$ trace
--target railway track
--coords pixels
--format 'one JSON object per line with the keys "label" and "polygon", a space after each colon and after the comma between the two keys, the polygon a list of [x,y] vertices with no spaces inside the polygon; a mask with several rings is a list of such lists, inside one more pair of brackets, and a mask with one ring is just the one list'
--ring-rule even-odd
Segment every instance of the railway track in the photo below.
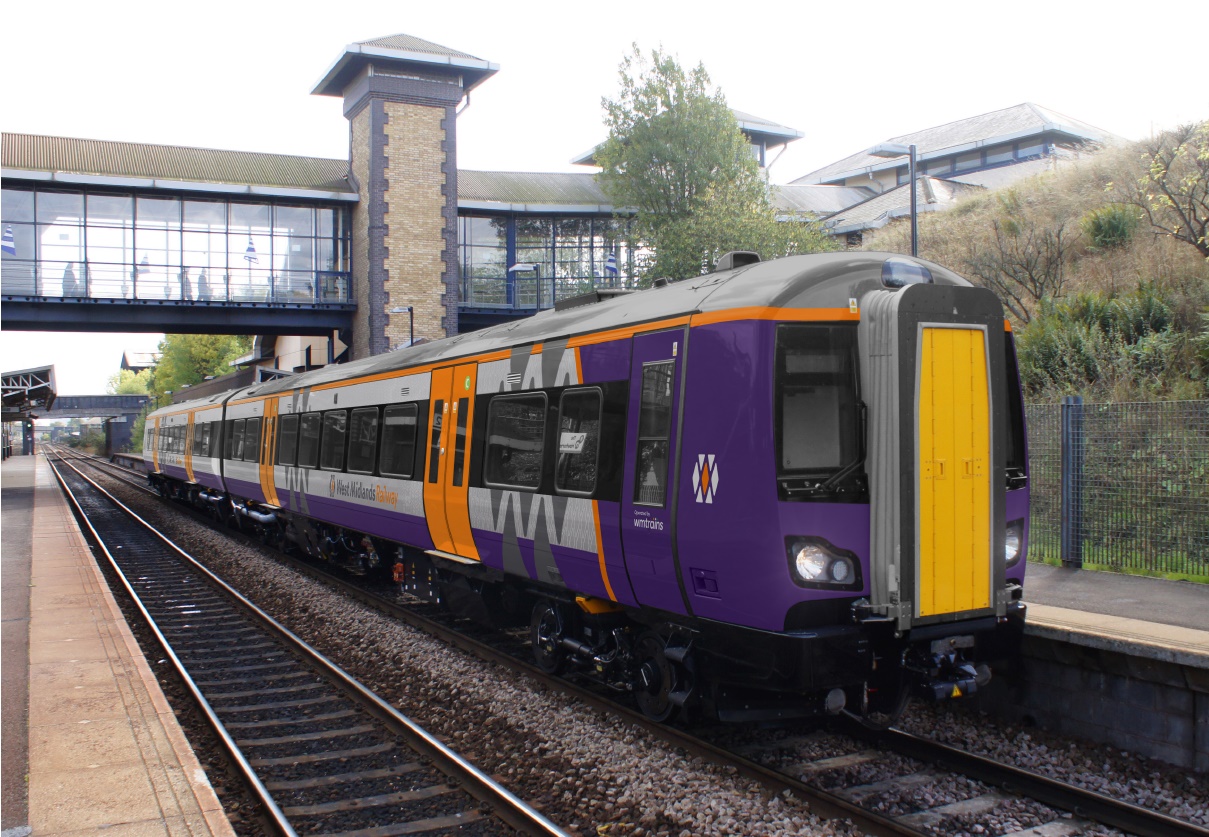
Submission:
{"label": "railway track", "polygon": [[[997,809],[1016,804],[1039,804],[1058,810],[1055,820],[1040,825],[1042,830],[1018,832],[1056,837],[1103,832],[1104,826],[1139,835],[1209,837],[1208,829],[1091,791],[893,729],[873,736],[855,726],[844,730],[852,739],[846,750],[824,740],[835,735],[821,730],[792,734],[764,744],[735,743],[744,734],[729,726],[712,744],[707,736],[656,723],[590,685],[550,677],[517,655],[526,653],[514,635],[487,635],[468,631],[430,606],[416,606],[364,586],[359,580],[334,575],[304,560],[283,556],[283,560],[358,600],[490,662],[500,664],[548,684],[601,711],[621,717],[691,755],[721,765],[778,793],[789,791],[809,801],[814,812],[824,817],[849,819],[866,834],[907,835],[949,833]],[[954,774],[970,782],[963,799],[924,809],[915,793]],[[878,767],[897,757],[896,765]],[[861,781],[872,773],[879,779]]]}
{"label": "railway track", "polygon": [[54,471],[93,540],[112,566],[181,677],[253,789],[274,827],[284,834],[336,834],[363,837],[432,833],[563,835],[563,831],[381,699],[265,614],[75,468],[61,461]]}

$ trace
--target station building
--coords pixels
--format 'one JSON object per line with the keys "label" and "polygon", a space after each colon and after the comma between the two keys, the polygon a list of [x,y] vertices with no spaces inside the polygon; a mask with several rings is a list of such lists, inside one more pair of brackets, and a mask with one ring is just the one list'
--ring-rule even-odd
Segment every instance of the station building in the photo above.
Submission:
{"label": "station building", "polygon": [[[228,308],[264,307],[266,317],[304,308],[347,312],[347,326],[322,335],[263,334],[243,363],[283,373],[384,352],[420,339],[434,339],[529,315],[597,287],[629,287],[634,281],[635,252],[627,208],[612,206],[592,173],[524,173],[461,170],[457,165],[457,112],[465,97],[500,69],[488,61],[411,36],[397,35],[348,45],[311,92],[340,98],[351,128],[347,160],[4,133],[3,139],[3,298],[6,306],[20,300],[112,301],[116,318],[122,305],[181,305],[220,324]],[[947,179],[946,194],[977,187],[968,177],[1014,164],[1044,162],[1064,149],[1107,136],[1088,126],[1027,105],[894,140],[919,141],[926,174]],[[902,162],[854,156],[773,190],[774,201],[786,219],[805,215],[831,223],[839,235],[879,226],[910,201],[902,195]],[[794,129],[739,111],[734,112],[761,166],[769,164],[771,152],[804,136]],[[591,166],[594,149],[572,161]]]}

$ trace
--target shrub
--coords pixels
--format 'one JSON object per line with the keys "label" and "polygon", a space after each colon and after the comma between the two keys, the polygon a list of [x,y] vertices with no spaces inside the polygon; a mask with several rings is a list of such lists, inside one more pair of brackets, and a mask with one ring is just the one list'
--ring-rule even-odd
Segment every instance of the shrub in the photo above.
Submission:
{"label": "shrub", "polygon": [[1127,245],[1137,226],[1137,210],[1126,205],[1113,203],[1088,211],[1080,220],[1080,227],[1095,248],[1110,249]]}

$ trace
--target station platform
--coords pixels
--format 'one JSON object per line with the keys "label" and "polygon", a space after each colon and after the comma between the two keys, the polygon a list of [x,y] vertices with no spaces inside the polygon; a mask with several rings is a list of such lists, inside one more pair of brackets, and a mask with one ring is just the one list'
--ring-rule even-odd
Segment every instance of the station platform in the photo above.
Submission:
{"label": "station platform", "polygon": [[3,697],[3,837],[110,834],[119,837],[166,835],[173,837],[235,837],[220,804],[95,563],[44,457],[15,455],[2,465]]}
{"label": "station platform", "polygon": [[1029,606],[1025,634],[1201,669],[1209,669],[1209,585],[1164,579],[1030,564],[1025,574],[1024,599]]}

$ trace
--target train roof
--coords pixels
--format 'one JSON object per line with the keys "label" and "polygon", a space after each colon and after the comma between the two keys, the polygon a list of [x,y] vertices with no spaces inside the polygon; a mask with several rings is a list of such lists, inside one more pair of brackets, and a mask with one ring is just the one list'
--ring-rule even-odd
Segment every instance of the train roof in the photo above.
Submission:
{"label": "train roof", "polygon": [[[851,301],[871,290],[884,289],[881,272],[888,259],[925,266],[936,284],[970,286],[970,282],[938,264],[897,254],[859,251],[795,256],[760,262],[572,307],[548,310],[527,318],[367,358],[252,385],[236,392],[236,398],[270,395],[360,377],[403,370],[526,345],[616,329],[624,329],[700,313],[748,308],[849,309]],[[197,406],[208,406],[214,399],[203,399]],[[171,412],[187,408],[178,403]],[[220,401],[231,392],[214,397]]]}

